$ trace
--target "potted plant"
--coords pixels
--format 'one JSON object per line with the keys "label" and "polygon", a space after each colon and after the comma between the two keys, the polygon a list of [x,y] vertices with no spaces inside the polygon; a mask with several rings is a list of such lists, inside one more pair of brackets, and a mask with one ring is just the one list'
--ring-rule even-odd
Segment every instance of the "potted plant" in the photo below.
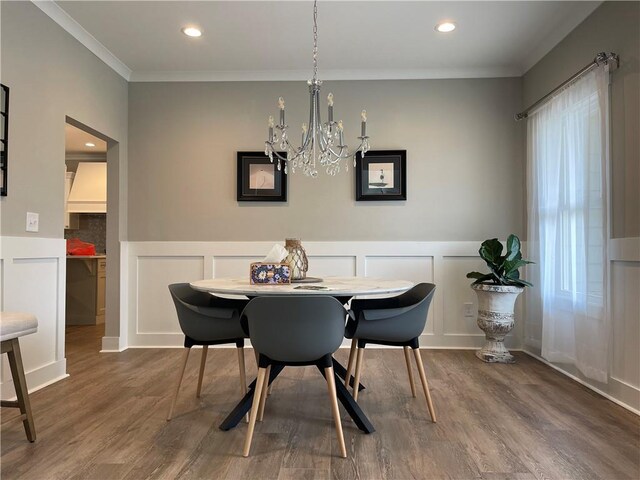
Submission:
{"label": "potted plant", "polygon": [[514,308],[516,299],[526,286],[532,286],[532,284],[520,278],[519,268],[533,262],[522,259],[520,239],[515,235],[510,234],[506,243],[506,251],[503,256],[503,244],[497,238],[486,240],[482,243],[479,252],[480,257],[484,260],[489,268],[489,273],[469,272],[465,277],[476,279],[470,287],[476,292],[478,299],[478,311],[477,324],[485,332],[486,342],[482,349],[476,352],[476,356],[485,362],[500,363],[514,363],[515,359],[504,345],[504,338],[514,327]]}

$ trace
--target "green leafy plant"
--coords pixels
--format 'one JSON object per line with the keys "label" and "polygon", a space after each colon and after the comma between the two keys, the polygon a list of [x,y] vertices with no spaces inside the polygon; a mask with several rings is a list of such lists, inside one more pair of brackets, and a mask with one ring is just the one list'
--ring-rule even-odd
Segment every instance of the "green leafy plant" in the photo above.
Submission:
{"label": "green leafy plant", "polygon": [[490,270],[490,273],[471,272],[467,273],[466,277],[475,279],[472,285],[481,284],[488,284],[523,287],[534,285],[520,278],[519,268],[534,262],[532,262],[522,259],[521,248],[521,243],[519,239],[516,235],[510,234],[507,240],[505,255],[502,255],[503,251],[503,245],[497,238],[485,240],[481,245],[479,252],[480,257],[485,261]]}

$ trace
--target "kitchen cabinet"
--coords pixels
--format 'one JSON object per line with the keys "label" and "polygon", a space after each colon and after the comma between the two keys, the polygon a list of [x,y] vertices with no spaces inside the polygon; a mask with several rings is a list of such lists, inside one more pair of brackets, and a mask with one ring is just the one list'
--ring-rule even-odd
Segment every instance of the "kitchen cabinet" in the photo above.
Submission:
{"label": "kitchen cabinet", "polygon": [[90,325],[103,324],[105,320],[106,288],[106,256],[102,255],[95,256],[67,256],[66,298],[66,325]]}
{"label": "kitchen cabinet", "polygon": [[79,215],[76,213],[69,213],[68,208],[68,200],[69,196],[72,186],[75,174],[72,172],[65,172],[65,204],[64,229],[79,229]]}

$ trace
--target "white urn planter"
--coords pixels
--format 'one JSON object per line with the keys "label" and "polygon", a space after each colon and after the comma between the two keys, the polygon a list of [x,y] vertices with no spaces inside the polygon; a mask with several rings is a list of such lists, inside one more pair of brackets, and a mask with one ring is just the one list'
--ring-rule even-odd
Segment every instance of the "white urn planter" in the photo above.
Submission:
{"label": "white urn planter", "polygon": [[476,352],[476,356],[485,362],[494,363],[515,363],[515,359],[504,345],[504,337],[513,329],[515,317],[514,312],[515,301],[525,288],[514,286],[483,284],[475,284],[470,287],[476,292],[478,299],[478,312],[477,323],[480,329],[485,332],[486,342],[484,346]]}

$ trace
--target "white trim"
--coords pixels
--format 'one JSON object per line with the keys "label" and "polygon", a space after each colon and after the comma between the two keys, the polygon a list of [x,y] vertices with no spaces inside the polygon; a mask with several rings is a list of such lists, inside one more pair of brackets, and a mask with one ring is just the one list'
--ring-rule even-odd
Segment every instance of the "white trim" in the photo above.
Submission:
{"label": "white trim", "polygon": [[[133,71],[121,60],[53,0],[30,0],[38,8],[118,74],[129,82],[212,82],[235,81],[306,81],[309,77],[309,70],[235,71]],[[565,36],[571,32],[599,6],[601,2],[592,2],[591,6],[579,14],[570,16],[541,41],[532,51],[521,65],[468,68],[447,68],[405,69],[327,70],[323,71],[323,80],[383,80],[428,79],[485,78],[521,77],[557,45]]]}
{"label": "white trim", "polygon": [[[522,351],[544,364],[559,372],[584,386],[622,407],[635,414],[640,416],[640,410],[637,409],[627,404],[607,393],[599,389],[587,382],[542,358],[534,353],[529,351],[525,347]],[[636,391],[637,391],[640,396],[640,389],[616,380],[616,381],[627,386]],[[615,379],[610,377],[610,380]]]}
{"label": "white trim", "polygon": [[[472,351],[478,350],[478,347],[458,347],[454,346],[448,347],[433,347],[420,345],[420,350],[449,350]],[[149,346],[143,346],[129,347],[132,349],[180,349],[184,348],[183,346],[175,345],[170,346],[162,345],[153,345]],[[366,347],[368,350],[379,349],[383,350],[400,348],[401,347],[382,345],[371,344]],[[233,344],[225,344],[221,345],[210,345],[208,349],[234,349],[237,347]],[[339,348],[339,350],[345,350],[350,349],[350,340],[345,339]],[[524,352],[523,348],[510,348],[509,352]],[[253,348],[248,338],[243,348]],[[200,345],[194,345],[191,349],[202,348]]]}
{"label": "white trim", "polygon": [[[25,342],[21,342],[22,355],[28,369],[25,374],[32,391],[36,390],[67,376],[66,371],[65,346],[65,310],[66,262],[66,241],[61,238],[0,236],[0,255],[2,270],[1,295],[4,301],[1,308],[9,310],[16,308],[16,303],[23,306],[31,301],[29,295],[33,295],[33,290],[17,282],[25,282],[24,278],[15,276],[20,275],[18,264],[33,260],[55,262],[55,273],[51,272],[42,280],[56,284],[55,301],[45,305],[40,301],[38,307],[45,316],[38,319],[40,332],[25,338]],[[14,395],[11,377],[7,376],[1,384],[3,396]],[[31,369],[28,365],[33,357],[43,352],[50,352],[50,356],[36,361],[37,367]],[[45,330],[54,331],[52,336],[41,334]],[[33,277],[25,281],[30,281]]]}
{"label": "white trim", "polygon": [[132,73],[131,69],[127,66],[100,42],[90,33],[86,30],[63,9],[52,0],[32,0],[32,3],[72,36],[107,65],[126,80],[130,80]]}
{"label": "white trim", "polygon": [[[216,263],[230,260],[237,268],[245,258],[247,266],[250,258],[262,258],[278,240],[250,242],[182,242],[178,241],[122,242],[121,286],[126,287],[121,293],[121,326],[120,335],[129,335],[127,340],[120,339],[120,348],[155,347],[175,347],[183,344],[183,336],[177,324],[169,326],[167,315],[175,316],[175,312],[165,312],[164,307],[149,316],[149,299],[161,298],[167,309],[172,308],[166,300],[166,284],[156,283],[153,287],[148,281],[156,281],[140,270],[143,260],[148,266],[165,259],[189,262],[196,258],[203,269],[196,274],[206,278],[229,274],[230,270],[218,273]],[[385,258],[390,260],[403,258],[425,259],[424,269],[410,270],[408,281],[432,281],[438,285],[443,285],[450,264],[447,260],[457,257],[476,259],[479,241],[428,242],[412,241],[317,241],[304,244],[311,262],[322,259],[339,262],[341,267],[354,267],[348,275],[366,276],[374,267],[380,276],[386,274],[378,270],[391,268]],[[485,343],[484,335],[475,325],[475,319],[460,319],[452,302],[457,302],[455,295],[445,299],[444,288],[436,290],[426,329],[421,338],[421,345],[427,348],[478,349]],[[521,335],[522,309],[518,309],[517,328],[506,338],[507,348],[516,349],[522,346]],[[474,298],[466,280],[461,278],[459,293]],[[186,281],[182,274],[175,273],[175,277],[168,275],[165,280],[167,284],[174,280]],[[193,262],[184,275],[192,277],[196,275]],[[467,325],[467,320],[473,322],[473,326]],[[161,318],[162,328],[156,321]],[[141,308],[147,312],[141,314]]]}
{"label": "white trim", "polygon": [[102,348],[99,353],[117,353],[126,350],[126,346],[121,343],[122,337],[103,336],[102,339]]}
{"label": "white trim", "polygon": [[624,238],[609,239],[609,261],[640,262],[640,237],[628,237]]}
{"label": "white trim", "polygon": [[[66,372],[66,359],[62,359],[40,367],[29,372],[25,372],[26,384],[34,386],[28,389],[30,394],[70,376]],[[15,399],[15,390],[13,380],[10,376],[2,384],[2,395],[3,399],[10,400]]]}
{"label": "white trim", "polygon": [[618,378],[614,376],[610,376],[609,379],[614,381],[620,384],[626,388],[630,389],[636,392],[640,395],[640,388],[631,384],[628,382],[624,380]]}
{"label": "white trim", "polygon": [[[341,80],[382,80],[427,79],[482,78],[513,77],[520,77],[523,73],[521,69],[516,67],[488,67],[482,68],[399,69],[395,70],[374,69],[368,70],[322,70],[322,80],[334,81]],[[244,71],[133,71],[130,78],[130,82],[219,82],[242,81],[305,81],[309,79],[310,70]]]}

